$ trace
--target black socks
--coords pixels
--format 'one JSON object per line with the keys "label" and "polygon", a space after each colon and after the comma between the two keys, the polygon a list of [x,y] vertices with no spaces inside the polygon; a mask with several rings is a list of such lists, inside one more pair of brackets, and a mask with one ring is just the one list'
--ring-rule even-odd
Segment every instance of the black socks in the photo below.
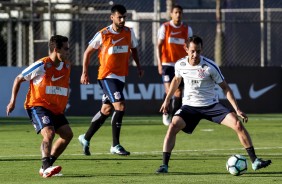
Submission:
{"label": "black socks", "polygon": [[114,111],[112,118],[111,125],[112,123],[112,131],[113,141],[113,145],[112,145],[113,147],[119,144],[120,130],[121,130],[123,115],[124,117],[124,111],[116,111],[118,110]]}
{"label": "black socks", "polygon": [[100,111],[92,118],[90,126],[86,133],[84,137],[85,140],[90,141],[92,137],[98,130],[103,124],[108,117],[109,116],[102,114]]}

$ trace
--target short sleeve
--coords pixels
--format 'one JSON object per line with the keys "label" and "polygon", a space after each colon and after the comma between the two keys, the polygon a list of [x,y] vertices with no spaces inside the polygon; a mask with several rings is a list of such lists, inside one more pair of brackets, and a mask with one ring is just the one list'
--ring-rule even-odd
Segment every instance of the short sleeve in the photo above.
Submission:
{"label": "short sleeve", "polygon": [[21,73],[25,80],[29,81],[35,78],[36,77],[40,76],[45,74],[44,63],[43,61],[37,61],[35,62],[28,67],[21,72],[23,73]]}
{"label": "short sleeve", "polygon": [[91,46],[95,49],[98,49],[102,44],[102,36],[100,32],[97,32],[89,43],[89,46]]}
{"label": "short sleeve", "polygon": [[188,36],[191,37],[193,36],[193,31],[191,27],[189,25],[188,28]]}
{"label": "short sleeve", "polygon": [[164,24],[162,24],[159,29],[158,32],[158,37],[157,35],[158,39],[163,40],[165,39],[165,28]]}
{"label": "short sleeve", "polygon": [[136,48],[138,46],[138,42],[134,32],[133,29],[130,29],[131,33],[131,48]]}

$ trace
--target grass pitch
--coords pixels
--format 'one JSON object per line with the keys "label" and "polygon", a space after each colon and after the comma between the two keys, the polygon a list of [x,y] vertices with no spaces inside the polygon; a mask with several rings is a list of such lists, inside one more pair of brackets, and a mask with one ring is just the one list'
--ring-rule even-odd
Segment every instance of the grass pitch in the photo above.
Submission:
{"label": "grass pitch", "polygon": [[[124,147],[131,152],[130,156],[125,157],[109,154],[112,139],[111,134],[110,117],[106,122],[92,139],[90,147],[91,156],[84,156],[80,145],[77,138],[81,134],[87,130],[91,117],[68,117],[74,133],[74,137],[69,146],[60,158],[56,161],[55,165],[61,165],[63,176],[44,179],[38,175],[38,171],[41,165],[40,151],[41,135],[36,135],[35,131],[27,118],[1,118],[0,121],[0,183],[6,184],[11,183],[26,183],[30,184],[41,183],[57,183],[61,184],[84,183],[97,183],[101,184],[120,183],[160,184],[173,183],[227,183],[238,184],[244,183],[269,184],[282,183],[282,114],[265,114],[261,115],[249,115],[249,122],[245,125],[251,135],[258,156],[267,159],[271,159],[273,164],[267,168],[256,171],[251,170],[250,160],[245,151],[240,144],[236,134],[229,128],[202,120],[192,135],[188,135],[182,132],[178,134],[175,147],[171,157],[168,174],[155,174],[156,169],[162,164],[162,146],[167,127],[164,126],[161,121],[161,116],[156,117],[125,117],[123,124],[121,135],[121,142]],[[249,166],[247,173],[241,176],[232,176],[226,171],[225,164],[231,154],[240,154],[245,155],[248,160]]]}

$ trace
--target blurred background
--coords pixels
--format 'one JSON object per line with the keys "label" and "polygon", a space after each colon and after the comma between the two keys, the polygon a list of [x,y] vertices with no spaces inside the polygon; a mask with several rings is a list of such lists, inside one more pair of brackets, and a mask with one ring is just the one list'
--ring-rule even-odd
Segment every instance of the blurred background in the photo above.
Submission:
{"label": "blurred background", "polygon": [[[204,42],[203,55],[213,60],[220,66],[221,70],[234,93],[240,107],[247,113],[282,113],[282,51],[281,47],[282,39],[282,0],[79,0],[8,0],[0,2],[0,72],[1,76],[0,81],[1,94],[0,103],[0,116],[5,116],[6,105],[9,101],[14,78],[27,66],[48,54],[48,41],[51,35],[58,34],[69,36],[71,53],[70,60],[73,64],[70,85],[71,89],[69,103],[66,110],[66,114],[75,116],[79,115],[88,116],[100,109],[102,92],[96,80],[98,61],[96,51],[92,56],[89,70],[89,74],[92,80],[90,85],[84,85],[80,84],[83,54],[89,42],[98,31],[112,23],[110,19],[110,10],[113,4],[123,4],[127,9],[127,16],[126,25],[133,28],[139,43],[139,57],[145,71],[144,77],[140,80],[136,74],[136,68],[130,60],[129,74],[124,92],[126,98],[127,110],[127,115],[160,115],[159,108],[163,99],[164,90],[161,77],[157,71],[156,51],[157,33],[159,26],[170,19],[169,14],[172,4],[180,4],[183,8],[183,21],[192,27],[194,34],[201,36]],[[13,116],[26,116],[23,105],[28,87],[28,83],[24,83],[18,96],[17,107],[13,112]],[[218,86],[216,90],[221,101],[228,104],[225,96]]]}
{"label": "blurred background", "polygon": [[[48,54],[48,40],[51,34],[60,34],[70,37],[71,53],[71,60],[74,65],[81,66],[83,53],[89,42],[96,32],[111,23],[109,15],[112,4],[124,4],[128,10],[127,25],[133,28],[139,41],[139,54],[143,65],[150,66],[156,66],[156,53],[155,55],[157,30],[161,23],[169,20],[169,13],[171,5],[175,3],[180,5],[184,8],[183,21],[192,27],[194,33],[202,37],[204,41],[204,55],[214,60],[221,66],[275,66],[282,67],[282,53],[280,48],[282,24],[282,0],[141,0],[54,0],[8,0],[0,2],[0,66],[25,66]],[[97,65],[98,64],[96,55],[94,56],[91,65]]]}

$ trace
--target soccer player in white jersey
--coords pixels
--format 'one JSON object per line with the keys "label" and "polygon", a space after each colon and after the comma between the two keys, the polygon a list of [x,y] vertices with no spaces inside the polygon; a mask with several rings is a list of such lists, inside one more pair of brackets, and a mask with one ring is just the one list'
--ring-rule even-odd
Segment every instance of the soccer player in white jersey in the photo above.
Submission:
{"label": "soccer player in white jersey", "polygon": [[[201,37],[195,36],[190,37],[186,43],[185,48],[188,56],[177,61],[175,65],[175,76],[172,81],[169,91],[160,109],[161,112],[165,113],[168,111],[170,100],[175,91],[178,87],[182,79],[184,80],[184,88],[183,105],[175,114],[165,136],[163,147],[163,163],[156,172],[159,173],[168,173],[168,165],[171,153],[174,147],[177,133],[181,130],[188,134],[191,134],[201,119],[206,119],[212,122],[224,125],[233,129],[236,133],[241,143],[246,150],[252,162],[252,166],[253,170],[257,170],[266,167],[271,164],[271,160],[262,160],[261,158],[257,158],[249,133],[238,118],[238,116],[242,118],[243,122],[247,122],[248,118],[246,114],[240,110],[232,91],[226,82],[218,66],[211,60],[201,55],[203,43]],[[235,112],[231,111],[220,103],[214,89],[217,83],[222,89],[228,100],[232,106]]]}

